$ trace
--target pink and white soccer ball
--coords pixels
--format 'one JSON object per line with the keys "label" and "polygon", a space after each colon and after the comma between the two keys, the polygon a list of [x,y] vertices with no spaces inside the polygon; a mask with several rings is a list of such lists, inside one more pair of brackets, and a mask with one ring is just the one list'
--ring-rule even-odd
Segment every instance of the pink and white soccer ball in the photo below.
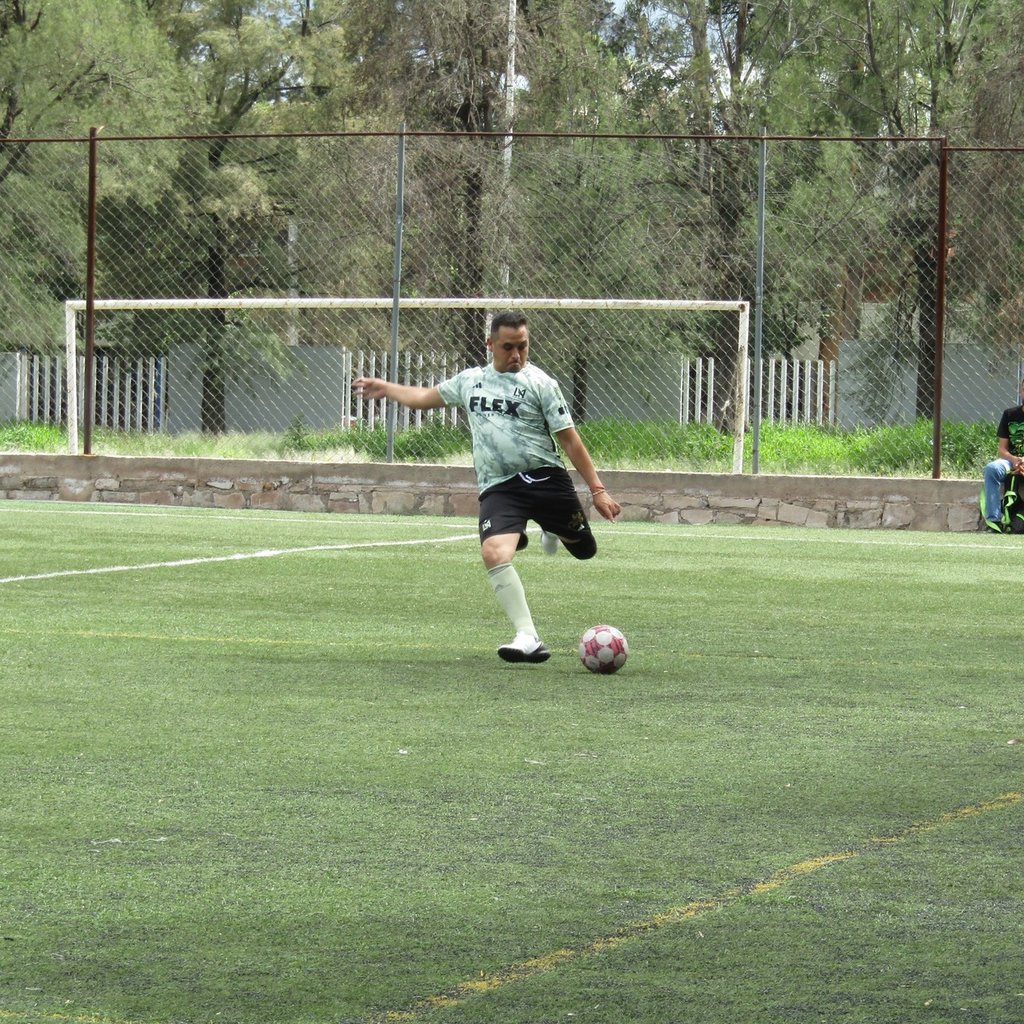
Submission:
{"label": "pink and white soccer ball", "polygon": [[579,642],[579,653],[582,664],[590,671],[595,673],[608,674],[618,671],[625,663],[629,653],[627,640],[620,630],[611,625],[596,625],[586,630]]}

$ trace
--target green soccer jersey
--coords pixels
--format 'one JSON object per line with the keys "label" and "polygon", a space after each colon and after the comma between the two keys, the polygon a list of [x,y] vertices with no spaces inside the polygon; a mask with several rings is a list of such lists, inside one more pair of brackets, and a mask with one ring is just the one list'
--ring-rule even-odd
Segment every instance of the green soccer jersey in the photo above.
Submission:
{"label": "green soccer jersey", "polygon": [[491,366],[470,368],[441,383],[438,389],[447,406],[461,406],[466,411],[473,439],[473,456],[480,493],[527,470],[548,466],[564,467],[552,435],[573,426],[572,418],[557,381],[530,363],[517,373],[499,373]]}
{"label": "green soccer jersey", "polygon": [[1024,406],[1018,405],[1003,412],[997,431],[997,438],[1003,437],[1008,439],[1010,452],[1014,455],[1019,456],[1024,455]]}

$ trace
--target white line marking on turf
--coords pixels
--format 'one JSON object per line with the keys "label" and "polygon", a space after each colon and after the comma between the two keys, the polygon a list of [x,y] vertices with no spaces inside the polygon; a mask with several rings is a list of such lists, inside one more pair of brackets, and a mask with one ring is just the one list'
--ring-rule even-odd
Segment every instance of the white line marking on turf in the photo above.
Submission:
{"label": "white line marking on turf", "polygon": [[93,575],[147,570],[161,568],[171,568],[254,559],[315,552],[323,552],[447,543],[472,539],[478,541],[478,535],[474,533],[448,537],[411,540],[322,545],[235,553],[228,555],[191,558],[162,562],[98,567],[85,569],[65,570],[0,578],[0,584],[44,580],[65,577]]}

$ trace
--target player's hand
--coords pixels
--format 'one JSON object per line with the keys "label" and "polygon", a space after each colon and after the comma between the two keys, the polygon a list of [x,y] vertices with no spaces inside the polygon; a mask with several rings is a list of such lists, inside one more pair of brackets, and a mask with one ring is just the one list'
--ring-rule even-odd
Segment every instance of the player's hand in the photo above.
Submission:
{"label": "player's hand", "polygon": [[611,497],[607,491],[599,491],[593,498],[594,506],[598,513],[606,519],[613,522],[621,512],[621,506]]}
{"label": "player's hand", "polygon": [[360,377],[353,380],[353,387],[357,394],[362,397],[373,400],[382,399],[386,397],[386,381],[376,378],[370,378]]}

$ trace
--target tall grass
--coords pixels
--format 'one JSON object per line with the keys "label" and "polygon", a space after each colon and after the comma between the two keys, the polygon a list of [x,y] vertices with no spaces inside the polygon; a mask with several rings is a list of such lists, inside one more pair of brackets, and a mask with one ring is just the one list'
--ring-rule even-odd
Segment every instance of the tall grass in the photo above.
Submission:
{"label": "tall grass", "polygon": [[[763,424],[758,439],[758,468],[762,473],[899,477],[931,476],[933,431],[931,420],[923,419],[911,424],[846,429],[802,424]],[[298,419],[283,433],[151,434],[97,428],[93,434],[93,453],[129,456],[157,456],[379,462],[388,456],[385,427],[313,430]],[[585,422],[578,427],[598,466],[608,469],[669,470],[688,472],[725,472],[732,468],[733,438],[708,424],[682,424],[666,421],[632,421],[612,418]],[[945,477],[969,479],[980,477],[984,466],[996,453],[993,424],[949,422],[942,426],[941,468]],[[399,462],[470,463],[470,434],[464,428],[432,423],[421,428],[401,431],[395,436],[394,457]],[[63,452],[68,448],[65,430],[44,424],[0,423],[0,451],[29,452]],[[745,448],[746,468],[752,467],[754,438],[748,433]]]}

